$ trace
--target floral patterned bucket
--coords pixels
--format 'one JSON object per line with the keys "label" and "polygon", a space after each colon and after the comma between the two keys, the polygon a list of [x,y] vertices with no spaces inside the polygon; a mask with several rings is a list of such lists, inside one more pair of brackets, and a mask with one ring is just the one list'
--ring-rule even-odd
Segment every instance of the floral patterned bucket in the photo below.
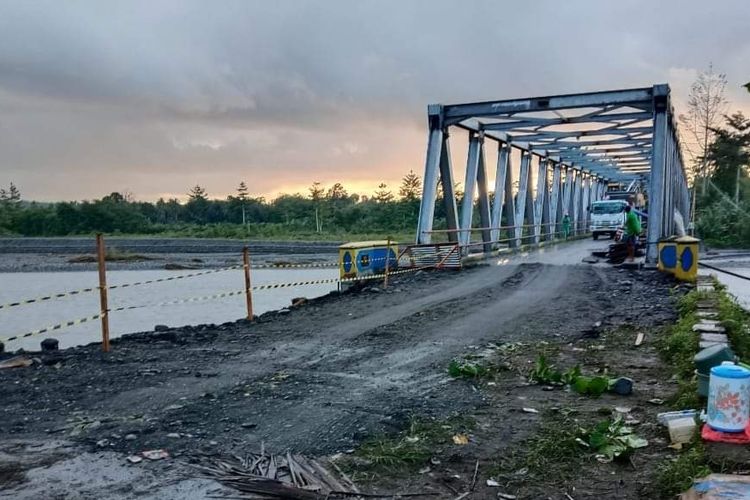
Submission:
{"label": "floral patterned bucket", "polygon": [[722,432],[743,432],[750,417],[750,371],[740,366],[725,361],[722,365],[711,368],[710,375],[707,411],[708,415],[707,423],[712,429]]}

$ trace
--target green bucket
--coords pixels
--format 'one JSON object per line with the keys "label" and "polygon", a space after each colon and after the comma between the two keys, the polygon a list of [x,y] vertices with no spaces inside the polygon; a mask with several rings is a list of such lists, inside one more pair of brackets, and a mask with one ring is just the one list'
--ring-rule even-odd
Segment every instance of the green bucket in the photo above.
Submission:
{"label": "green bucket", "polygon": [[697,373],[708,376],[712,367],[721,365],[725,361],[735,361],[735,356],[733,352],[729,347],[721,345],[715,345],[704,349],[697,353],[694,357],[694,363],[696,367]]}

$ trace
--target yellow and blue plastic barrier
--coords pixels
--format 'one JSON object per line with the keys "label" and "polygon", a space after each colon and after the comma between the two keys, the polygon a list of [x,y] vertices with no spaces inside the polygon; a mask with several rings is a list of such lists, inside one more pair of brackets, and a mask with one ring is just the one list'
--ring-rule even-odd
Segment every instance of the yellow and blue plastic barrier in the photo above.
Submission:
{"label": "yellow and blue plastic barrier", "polygon": [[395,271],[398,266],[398,243],[383,240],[354,242],[344,244],[339,247],[339,266],[341,279],[366,278],[371,275],[385,273],[387,263],[389,271]]}

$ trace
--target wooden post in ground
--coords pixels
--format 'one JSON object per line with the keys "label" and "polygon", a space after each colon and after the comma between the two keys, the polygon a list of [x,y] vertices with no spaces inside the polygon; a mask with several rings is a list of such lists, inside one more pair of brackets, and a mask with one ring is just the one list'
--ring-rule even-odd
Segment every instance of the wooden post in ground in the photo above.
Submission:
{"label": "wooden post in ground", "polygon": [[96,235],[97,256],[99,281],[100,301],[100,309],[102,336],[102,351],[109,352],[110,348],[108,310],[107,283],[106,280],[106,256],[104,240],[102,234],[100,233]]}
{"label": "wooden post in ground", "polygon": [[247,319],[252,322],[253,316],[252,293],[250,274],[250,263],[249,250],[248,246],[244,246],[243,251],[243,264],[245,283],[245,291],[247,311]]}
{"label": "wooden post in ground", "polygon": [[390,268],[390,257],[391,245],[391,241],[390,236],[387,240],[387,246],[385,266],[385,274],[383,286],[384,289],[387,289],[388,283],[388,276]]}

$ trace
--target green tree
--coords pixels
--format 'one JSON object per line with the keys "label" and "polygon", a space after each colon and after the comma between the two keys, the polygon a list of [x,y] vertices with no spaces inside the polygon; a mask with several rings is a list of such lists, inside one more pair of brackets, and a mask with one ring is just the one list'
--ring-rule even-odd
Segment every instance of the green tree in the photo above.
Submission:
{"label": "green tree", "polygon": [[348,198],[348,194],[346,190],[342,184],[337,182],[330,188],[328,190],[326,194],[326,199],[331,200],[343,200]]}
{"label": "green tree", "polygon": [[394,200],[394,196],[392,192],[387,188],[387,184],[383,183],[380,183],[377,190],[375,192],[373,198],[377,203],[383,204],[392,202]]}
{"label": "green tree", "polygon": [[242,214],[242,224],[246,226],[246,202],[248,198],[248,189],[245,182],[241,181],[237,189],[237,198],[240,202]]}
{"label": "green tree", "polygon": [[313,202],[315,226],[317,234],[322,232],[322,221],[321,206],[325,194],[325,190],[319,181],[315,181],[309,189],[310,194],[310,198]]}
{"label": "green tree", "polygon": [[727,127],[714,129],[715,139],[708,148],[705,159],[712,171],[711,181],[722,191],[733,196],[735,204],[739,203],[740,186],[744,179],[748,178],[747,169],[750,163],[750,119],[746,119],[740,111],[730,116],[725,117]]}
{"label": "green tree", "polygon": [[189,199],[186,205],[186,211],[190,221],[198,223],[204,223],[208,221],[209,204],[207,191],[201,186],[196,184],[188,193]]}
{"label": "green tree", "polygon": [[207,192],[204,188],[197,184],[188,191],[189,201],[204,200],[204,201],[208,200],[208,196]]}
{"label": "green tree", "polygon": [[421,194],[422,185],[420,177],[411,170],[402,178],[402,183],[399,189],[400,198],[406,201],[414,201],[420,198]]}

